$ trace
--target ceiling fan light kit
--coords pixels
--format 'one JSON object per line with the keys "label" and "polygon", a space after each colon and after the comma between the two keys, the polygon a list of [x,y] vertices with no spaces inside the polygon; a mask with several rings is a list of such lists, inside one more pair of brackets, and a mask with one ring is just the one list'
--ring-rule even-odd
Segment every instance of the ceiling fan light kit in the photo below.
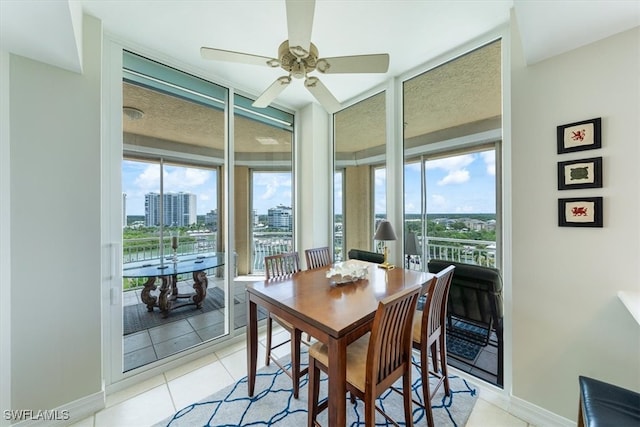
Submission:
{"label": "ceiling fan light kit", "polygon": [[384,73],[388,72],[389,54],[379,54],[361,55],[326,58],[319,58],[319,52],[317,48],[310,40],[315,8],[315,1],[286,0],[288,39],[280,44],[277,58],[271,58],[244,53],[206,47],[201,47],[201,55],[204,59],[224,61],[267,66],[273,68],[279,67],[288,72],[288,76],[281,76],[264,91],[252,105],[259,108],[267,107],[290,83],[292,78],[305,79],[304,85],[314,97],[328,112],[332,113],[340,109],[340,104],[337,100],[318,78],[308,74],[315,71],[325,74],[352,73]]}

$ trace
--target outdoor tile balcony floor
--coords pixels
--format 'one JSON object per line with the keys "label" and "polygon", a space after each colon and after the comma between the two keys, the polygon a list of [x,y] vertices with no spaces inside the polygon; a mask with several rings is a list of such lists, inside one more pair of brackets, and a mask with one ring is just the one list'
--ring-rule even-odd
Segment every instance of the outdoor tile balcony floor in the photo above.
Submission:
{"label": "outdoor tile balcony floor", "polygon": [[[210,311],[198,310],[192,305],[177,308],[169,312],[169,316],[156,326],[141,329],[125,335],[123,339],[124,365],[124,372],[146,365],[224,334],[224,302],[219,302],[219,308],[215,308]],[[243,327],[246,323],[245,286],[246,281],[262,280],[259,276],[254,277],[240,278],[235,282],[233,299],[235,308],[235,318],[233,328]],[[139,304],[138,311],[141,316],[149,315],[140,297],[141,290],[123,292],[123,309]],[[207,289],[207,298],[216,298],[220,299],[225,295],[221,291],[223,282],[221,278],[208,276],[209,285]],[[193,292],[192,281],[180,281],[177,286],[180,293],[188,293]],[[131,329],[128,325],[124,325],[125,330]],[[157,318],[158,308],[154,309]]]}

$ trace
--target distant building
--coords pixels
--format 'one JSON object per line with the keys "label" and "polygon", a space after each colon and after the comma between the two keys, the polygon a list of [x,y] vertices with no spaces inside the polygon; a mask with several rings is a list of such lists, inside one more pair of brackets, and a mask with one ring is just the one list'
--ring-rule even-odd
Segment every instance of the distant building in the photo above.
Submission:
{"label": "distant building", "polygon": [[205,214],[205,225],[211,225],[215,226],[213,228],[217,230],[218,217],[217,210],[218,209],[214,209],[209,212]]}
{"label": "distant building", "polygon": [[270,208],[268,211],[268,216],[267,220],[269,228],[291,229],[292,225],[292,208],[281,205],[274,208]]}
{"label": "distant building", "polygon": [[[162,219],[162,224],[166,226],[187,226],[197,223],[196,204],[196,195],[191,193],[181,193],[165,193],[162,197],[163,212]],[[159,226],[161,222],[161,212],[160,205],[161,197],[159,193],[147,193],[145,196],[145,226]]]}
{"label": "distant building", "polygon": [[468,230],[479,231],[480,231],[486,228],[486,224],[485,221],[474,219],[468,218],[464,218],[463,221],[466,226]]}

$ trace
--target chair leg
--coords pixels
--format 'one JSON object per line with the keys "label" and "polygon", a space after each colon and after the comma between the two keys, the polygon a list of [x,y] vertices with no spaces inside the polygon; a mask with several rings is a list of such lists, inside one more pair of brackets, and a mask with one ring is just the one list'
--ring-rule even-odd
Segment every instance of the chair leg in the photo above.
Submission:
{"label": "chair leg", "polygon": [[431,354],[432,358],[432,363],[433,371],[437,373],[438,373],[439,370],[438,355],[437,341],[434,341],[431,346],[430,349]]}
{"label": "chair leg", "polygon": [[413,366],[409,365],[408,370],[403,376],[403,398],[404,402],[405,422],[406,426],[411,427],[413,426],[412,407],[412,400],[411,396],[412,392],[411,375],[410,375],[412,367]]}
{"label": "chair leg", "polygon": [[295,399],[297,399],[299,394],[300,366],[300,352],[301,338],[302,334],[300,329],[294,329],[291,334],[291,374],[293,385],[293,394]]}
{"label": "chair leg", "polygon": [[272,319],[270,313],[269,313],[267,317],[266,348],[266,355],[265,362],[266,366],[269,366],[270,362],[271,351],[272,331]]}
{"label": "chair leg", "polygon": [[448,372],[447,357],[446,336],[443,332],[439,338],[441,369],[443,378],[445,394],[447,396],[451,395]]}
{"label": "chair leg", "polygon": [[375,426],[375,415],[376,411],[375,404],[375,398],[372,393],[365,392],[364,400],[365,422],[365,427],[371,427]]}
{"label": "chair leg", "polygon": [[427,425],[430,427],[434,427],[434,422],[432,410],[431,405],[431,396],[429,382],[429,354],[429,347],[423,344],[421,351],[421,376],[423,393],[423,397],[424,407],[426,415],[427,421]]}
{"label": "chair leg", "polygon": [[309,387],[308,404],[308,427],[313,427],[315,424],[318,412],[318,406],[320,373],[319,369],[316,365],[314,357],[309,357],[308,380]]}

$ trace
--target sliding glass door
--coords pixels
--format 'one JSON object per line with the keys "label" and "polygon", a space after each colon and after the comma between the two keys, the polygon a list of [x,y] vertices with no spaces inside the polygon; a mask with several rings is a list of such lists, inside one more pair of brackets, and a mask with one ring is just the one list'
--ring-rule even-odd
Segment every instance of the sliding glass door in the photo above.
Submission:
{"label": "sliding glass door", "polygon": [[[427,271],[429,261],[434,260],[500,269],[501,230],[500,169],[502,133],[501,45],[499,39],[413,77],[403,83],[404,160],[404,263],[407,268]],[[456,280],[454,271],[454,282],[450,291],[447,328],[448,363],[498,386],[502,386],[503,331],[502,303],[499,289],[466,288]],[[462,266],[458,264],[457,273],[461,274]]]}
{"label": "sliding glass door", "polygon": [[128,52],[124,54],[122,195],[123,201],[122,266],[122,294],[123,372],[135,370],[229,333],[227,297],[228,287],[224,280],[225,241],[220,232],[222,228],[221,215],[224,205],[220,184],[225,148],[225,109],[227,89]]}
{"label": "sliding glass door", "polygon": [[245,328],[246,324],[246,296],[245,287],[248,282],[264,280],[264,256],[295,250],[294,245],[294,228],[293,177],[294,115],[273,107],[259,108],[251,106],[253,100],[243,96],[234,95],[234,143],[232,171],[233,185],[233,227],[234,255],[236,264],[232,283],[234,313],[233,324],[235,329]]}
{"label": "sliding glass door", "polygon": [[126,51],[123,58],[123,144],[121,170],[122,212],[122,316],[113,328],[122,331],[122,345],[112,357],[115,372],[135,373],[205,343],[227,339],[241,332],[246,324],[245,286],[247,281],[263,280],[263,260],[265,255],[293,250],[294,216],[293,193],[293,114],[272,107],[254,108],[250,98],[235,94],[231,104],[227,88]]}

